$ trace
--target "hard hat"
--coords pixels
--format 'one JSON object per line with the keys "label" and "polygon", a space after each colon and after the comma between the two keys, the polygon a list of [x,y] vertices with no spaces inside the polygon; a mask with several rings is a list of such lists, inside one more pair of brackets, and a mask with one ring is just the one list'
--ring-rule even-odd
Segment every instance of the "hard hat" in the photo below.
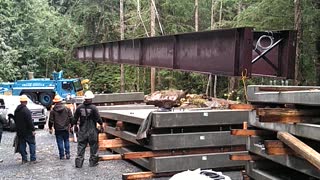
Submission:
{"label": "hard hat", "polygon": [[92,91],[86,91],[84,95],[84,99],[93,99],[94,97],[94,95]]}
{"label": "hard hat", "polygon": [[22,95],[21,97],[20,95],[20,102],[27,102],[28,101],[28,97],[26,95]]}
{"label": "hard hat", "polygon": [[56,95],[53,100],[54,103],[61,102],[62,100],[62,98],[58,95]]}

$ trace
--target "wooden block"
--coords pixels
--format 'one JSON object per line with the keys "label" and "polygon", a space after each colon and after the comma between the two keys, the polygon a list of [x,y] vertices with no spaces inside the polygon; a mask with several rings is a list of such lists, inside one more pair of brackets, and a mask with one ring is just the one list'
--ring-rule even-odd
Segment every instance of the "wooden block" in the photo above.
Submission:
{"label": "wooden block", "polygon": [[275,133],[271,131],[263,130],[256,130],[240,129],[232,129],[231,131],[231,135],[240,136],[267,136],[274,135]]}
{"label": "wooden block", "polygon": [[99,133],[98,136],[98,141],[107,140],[108,138],[107,139],[107,134],[105,133]]}
{"label": "wooden block", "polygon": [[269,155],[294,155],[296,154],[293,150],[289,148],[273,147],[271,148],[266,148],[266,153]]}
{"label": "wooden block", "polygon": [[99,157],[99,161],[104,161],[115,160],[119,160],[124,159],[121,157],[123,156],[119,154],[115,154],[113,155],[100,155]]}
{"label": "wooden block", "polygon": [[249,104],[229,104],[229,109],[238,110],[253,110],[254,108],[255,107]]}
{"label": "wooden block", "polygon": [[123,121],[117,121],[115,130],[118,131],[123,131],[124,129],[124,125]]}
{"label": "wooden block", "polygon": [[266,149],[266,153],[269,155],[295,155],[296,153],[290,148],[282,142],[278,140],[265,140],[264,143]]}
{"label": "wooden block", "polygon": [[133,144],[129,142],[121,139],[110,139],[108,140],[103,140],[99,141],[99,147],[104,148],[120,148],[125,146],[129,146]]}
{"label": "wooden block", "polygon": [[279,139],[287,145],[297,153],[297,154],[302,156],[303,157],[317,168],[320,170],[320,154],[309,146],[298,139],[289,133],[285,132],[278,132],[277,134],[277,138]]}
{"label": "wooden block", "polygon": [[263,157],[255,155],[243,154],[234,154],[229,156],[230,160],[239,161],[246,161],[259,160],[264,159]]}

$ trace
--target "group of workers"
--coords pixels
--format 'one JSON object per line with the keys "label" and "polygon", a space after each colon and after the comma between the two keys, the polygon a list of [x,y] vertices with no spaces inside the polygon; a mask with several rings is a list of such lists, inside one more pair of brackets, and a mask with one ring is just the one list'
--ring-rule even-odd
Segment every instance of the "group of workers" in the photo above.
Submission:
{"label": "group of workers", "polygon": [[[75,167],[80,168],[83,166],[85,150],[88,143],[90,147],[90,153],[89,166],[92,167],[98,165],[98,157],[97,153],[98,149],[98,133],[97,122],[103,131],[102,121],[97,108],[92,104],[92,100],[94,97],[93,91],[87,91],[84,96],[84,102],[76,108],[74,114],[72,114],[71,110],[62,103],[62,98],[58,95],[55,96],[53,101],[54,105],[50,113],[49,120],[49,133],[52,134],[54,129],[57,144],[59,152],[59,159],[70,159],[69,131],[71,127],[79,124],[78,140],[77,155],[75,159]],[[21,155],[23,164],[28,162],[26,147],[28,143],[30,154],[30,163],[36,163],[36,151],[35,128],[32,120],[31,113],[27,107],[28,98],[23,94],[20,98],[20,104],[16,109],[14,113],[14,119],[16,127],[18,142],[18,150]],[[1,135],[0,140],[1,142]]]}

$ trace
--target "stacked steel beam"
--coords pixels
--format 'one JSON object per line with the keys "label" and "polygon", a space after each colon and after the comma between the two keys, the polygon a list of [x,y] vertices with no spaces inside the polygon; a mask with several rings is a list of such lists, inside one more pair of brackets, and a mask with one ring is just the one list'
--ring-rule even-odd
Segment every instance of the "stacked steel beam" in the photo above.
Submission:
{"label": "stacked steel beam", "polygon": [[[231,129],[242,127],[243,121],[249,120],[249,110],[208,110],[182,111],[178,110],[165,112],[158,112],[156,108],[150,109],[139,109],[127,107],[127,110],[100,110],[100,113],[107,125],[105,129],[108,136],[114,138],[100,141],[100,149],[104,149],[109,148],[116,152],[120,153],[120,155],[101,156],[99,160],[129,159],[135,162],[149,170],[153,173],[163,173],[184,171],[189,169],[204,168],[216,169],[227,168],[244,168],[244,162],[230,161],[229,154],[236,154],[245,153],[245,138],[232,136],[230,133]],[[147,131],[147,136],[144,142],[137,140],[137,134],[141,125],[146,123],[146,119],[149,119],[149,127]]]}
{"label": "stacked steel beam", "polygon": [[238,156],[230,156],[234,160],[248,160],[246,166],[246,172],[249,177],[255,179],[320,179],[320,147],[319,143],[320,139],[320,87],[273,86],[248,86],[248,99],[252,104],[254,109],[251,113],[249,120],[250,129],[233,130],[232,134],[237,135],[248,136],[247,145],[248,155]]}

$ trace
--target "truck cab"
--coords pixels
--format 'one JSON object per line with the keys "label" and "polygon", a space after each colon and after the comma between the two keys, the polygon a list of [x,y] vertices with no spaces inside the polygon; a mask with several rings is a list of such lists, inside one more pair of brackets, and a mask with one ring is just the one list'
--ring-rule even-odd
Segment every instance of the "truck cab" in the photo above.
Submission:
{"label": "truck cab", "polygon": [[[16,130],[15,129],[14,116],[14,112],[17,107],[20,103],[20,96],[14,96],[0,95],[0,114],[7,119],[6,123],[7,122],[4,126],[8,128],[12,131]],[[42,129],[43,129],[45,124],[46,124],[47,114],[47,110],[44,106],[36,104],[29,99],[28,100],[27,106],[31,113],[34,125],[39,127],[37,128]]]}

